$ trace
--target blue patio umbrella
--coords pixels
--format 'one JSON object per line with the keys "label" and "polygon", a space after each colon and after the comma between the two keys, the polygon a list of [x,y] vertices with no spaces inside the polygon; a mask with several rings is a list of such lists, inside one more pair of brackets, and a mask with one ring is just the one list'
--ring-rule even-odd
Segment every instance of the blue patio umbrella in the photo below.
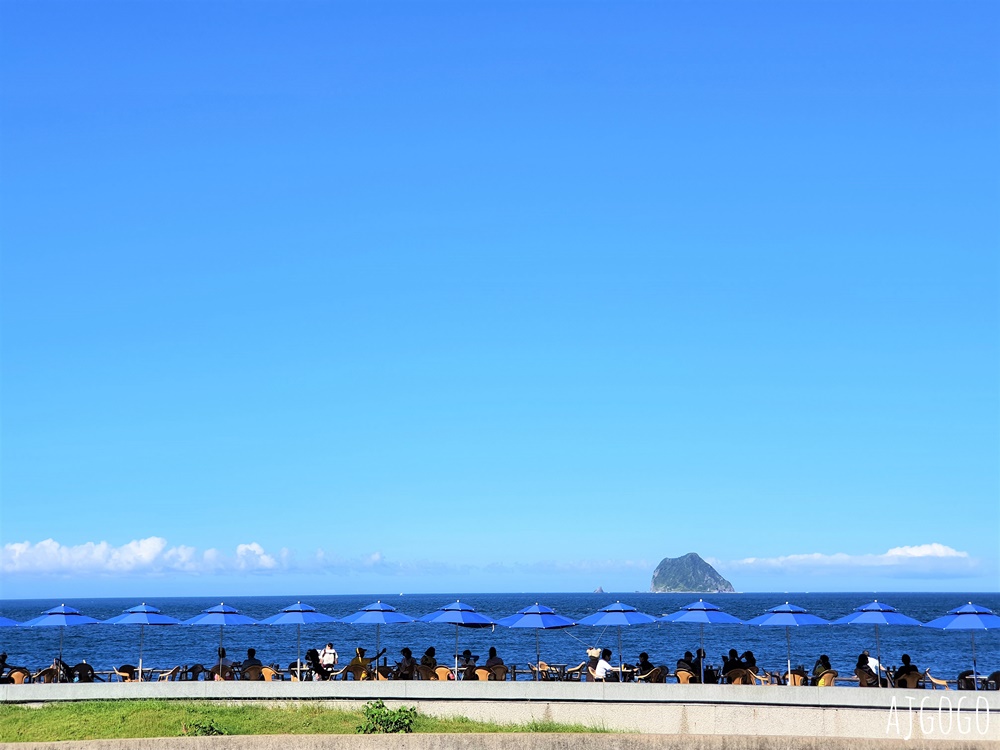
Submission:
{"label": "blue patio umbrella", "polygon": [[[537,604],[521,609],[514,615],[497,620],[496,624],[510,628],[531,628],[535,630],[536,640],[536,665],[540,662],[539,630],[560,629],[576,626],[577,622],[572,619],[556,613],[548,606]],[[539,679],[537,669],[534,678]]]}
{"label": "blue patio umbrella", "polygon": [[11,627],[18,626],[21,624],[14,620],[1,616],[0,617],[0,627]]}
{"label": "blue patio umbrella", "polygon": [[444,606],[433,612],[418,618],[419,622],[434,624],[450,624],[455,626],[455,671],[457,677],[458,669],[458,661],[459,627],[478,628],[494,627],[497,623],[489,617],[480,614],[470,605],[457,601]]}
{"label": "blue patio umbrella", "polygon": [[127,610],[121,614],[106,620],[101,624],[126,625],[138,625],[140,632],[138,669],[138,680],[142,682],[142,661],[144,628],[146,625],[165,626],[181,624],[179,620],[170,616],[162,614],[158,608],[143,603]]}
{"label": "blue patio umbrella", "polygon": [[791,675],[790,644],[790,628],[794,627],[814,625],[830,625],[829,621],[823,619],[810,613],[805,608],[787,603],[769,609],[765,613],[746,622],[749,625],[768,627],[784,627],[786,632],[786,649],[788,674]]}
{"label": "blue patio umbrella", "polygon": [[628,626],[655,623],[656,618],[640,612],[635,608],[619,601],[602,608],[596,613],[580,619],[578,624],[599,627],[617,627],[619,660],[620,664],[619,669],[623,669],[623,660],[621,634],[621,627]]}
{"label": "blue patio umbrella", "polygon": [[98,624],[100,620],[84,615],[74,608],[63,604],[45,611],[40,616],[22,623],[20,627],[60,627],[59,661],[62,661],[63,651],[63,639],[65,628],[74,626]]}
{"label": "blue patio umbrella", "polygon": [[[700,624],[700,636],[701,650],[704,651],[704,625],[709,624],[744,624],[742,620],[722,611],[718,606],[700,599],[682,607],[676,612],[659,618],[659,622],[673,623]],[[704,684],[704,658],[699,658],[700,671],[699,680]]]}
{"label": "blue patio umbrella", "polygon": [[877,659],[881,666],[879,630],[879,625],[904,625],[917,626],[921,625],[920,621],[906,615],[889,605],[876,600],[868,604],[858,607],[851,613],[832,622],[833,625],[849,624],[854,625],[874,625],[876,641]]}
{"label": "blue patio umbrella", "polygon": [[377,659],[380,649],[380,629],[382,625],[406,623],[414,622],[414,618],[398,611],[390,605],[383,603],[380,600],[363,608],[352,614],[340,619],[339,622],[355,625],[376,625],[376,646],[375,653]]}
{"label": "blue patio umbrella", "polygon": [[987,608],[969,602],[968,604],[951,610],[945,615],[923,624],[924,627],[946,630],[970,630],[972,648],[974,688],[978,690],[978,677],[975,646],[975,630],[1000,629],[1000,617]]}
{"label": "blue patio umbrella", "polygon": [[[297,658],[296,663],[301,667],[301,625],[333,623],[338,622],[336,618],[319,612],[311,605],[298,602],[283,609],[278,613],[259,621],[259,625],[297,625]],[[299,677],[301,678],[301,671]]]}
{"label": "blue patio umbrella", "polygon": [[220,629],[220,650],[223,645],[223,634],[225,625],[256,625],[257,621],[241,613],[233,607],[220,603],[221,604],[204,610],[199,614],[180,623],[187,626],[211,626],[218,625]]}

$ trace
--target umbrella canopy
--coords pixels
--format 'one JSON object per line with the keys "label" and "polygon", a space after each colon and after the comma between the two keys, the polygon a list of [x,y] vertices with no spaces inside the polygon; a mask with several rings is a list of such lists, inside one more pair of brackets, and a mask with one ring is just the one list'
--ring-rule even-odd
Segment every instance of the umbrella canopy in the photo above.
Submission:
{"label": "umbrella canopy", "polygon": [[256,625],[257,621],[241,613],[233,607],[220,603],[221,604],[204,610],[199,614],[181,623],[183,625],[191,625],[220,626],[220,640],[219,649],[223,647],[223,634],[225,625]]}
{"label": "umbrella canopy", "polygon": [[59,661],[62,661],[63,651],[63,639],[65,628],[73,626],[98,624],[100,620],[84,615],[74,608],[63,604],[43,612],[40,616],[22,623],[20,627],[60,627]]}
{"label": "umbrella canopy", "polygon": [[[298,602],[283,609],[278,613],[262,620],[257,624],[264,625],[297,625],[297,658],[296,663],[301,669],[301,625],[321,624],[337,622],[336,618],[319,612],[311,605]],[[299,675],[301,679],[301,670]]]}
{"label": "umbrella canopy", "polygon": [[21,625],[17,621],[1,616],[0,617],[0,627],[11,627]]}
{"label": "umbrella canopy", "polygon": [[176,618],[161,614],[158,608],[143,603],[127,610],[121,614],[106,620],[101,624],[126,625],[138,625],[140,630],[138,673],[138,681],[142,681],[143,644],[144,626],[149,625],[164,626],[181,624]]}
{"label": "umbrella canopy", "polygon": [[494,627],[497,623],[487,616],[479,614],[474,608],[467,604],[456,601],[417,619],[421,622],[435,624],[450,624],[455,626],[455,665],[456,677],[458,670],[458,627],[477,628]]}
{"label": "umbrella canopy", "polygon": [[[496,624],[510,628],[531,628],[535,630],[536,640],[536,664],[540,662],[539,630],[560,629],[577,626],[577,622],[567,617],[557,614],[549,607],[537,603],[518,611],[515,615],[498,620]],[[536,669],[535,678],[538,679],[538,673]]]}
{"label": "umbrella canopy", "polygon": [[623,669],[623,658],[621,636],[621,627],[653,623],[657,618],[640,612],[634,607],[624,604],[619,601],[602,608],[596,613],[583,618],[579,622],[580,624],[598,627],[617,627],[618,637],[618,648],[620,665],[619,669]]}
{"label": "umbrella canopy", "polygon": [[[700,634],[701,650],[704,651],[704,625],[709,624],[745,624],[742,620],[722,611],[718,606],[700,599],[682,607],[676,612],[659,618],[660,622],[672,623],[699,624],[700,628]],[[704,683],[704,657],[699,657],[700,679]]]}
{"label": "umbrella canopy", "polygon": [[414,622],[414,618],[398,611],[390,605],[377,601],[339,620],[339,622],[355,625],[376,625],[376,647],[375,652],[377,660],[380,649],[380,629],[382,625]]}
{"label": "umbrella canopy", "polygon": [[830,625],[828,621],[811,614],[805,608],[787,603],[769,609],[765,613],[746,622],[749,625],[765,627],[784,627],[786,631],[786,645],[787,667],[789,678],[789,684],[791,684],[790,636],[790,627],[817,625]]}
{"label": "umbrella canopy", "polygon": [[890,605],[876,601],[858,607],[851,613],[832,622],[833,625],[847,624],[852,625],[874,625],[876,640],[877,660],[881,666],[879,625],[904,625],[917,626],[921,625],[920,621],[906,615]]}
{"label": "umbrella canopy", "polygon": [[951,610],[945,615],[923,624],[924,627],[946,630],[966,630],[970,632],[972,647],[973,671],[973,680],[974,686],[978,691],[978,677],[975,647],[975,631],[980,630],[1000,629],[1000,617],[987,608],[969,602],[968,604]]}

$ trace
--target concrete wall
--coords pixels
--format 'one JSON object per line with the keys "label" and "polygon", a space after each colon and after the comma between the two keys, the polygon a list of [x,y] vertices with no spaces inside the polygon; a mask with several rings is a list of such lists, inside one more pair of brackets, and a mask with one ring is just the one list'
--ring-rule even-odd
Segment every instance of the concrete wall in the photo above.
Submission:
{"label": "concrete wall", "polygon": [[378,698],[392,706],[409,705],[433,716],[464,716],[471,719],[510,723],[544,720],[600,727],[622,732],[725,738],[785,738],[881,740],[972,741],[978,744],[1000,742],[1000,692],[984,692],[716,685],[655,685],[604,683],[460,682],[346,682],[308,683],[219,682],[129,683],[0,686],[0,702],[25,703],[146,697],[151,698],[290,704],[313,700],[335,708],[358,708],[361,703]]}

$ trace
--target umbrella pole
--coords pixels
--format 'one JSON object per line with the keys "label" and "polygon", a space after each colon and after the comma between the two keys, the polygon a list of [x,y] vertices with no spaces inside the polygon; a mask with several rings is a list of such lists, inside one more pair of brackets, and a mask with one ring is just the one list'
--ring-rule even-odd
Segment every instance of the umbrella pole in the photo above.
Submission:
{"label": "umbrella pole", "polygon": [[459,632],[457,623],[455,626],[455,678],[457,682],[459,678],[458,667],[458,648],[459,638],[458,634]]}
{"label": "umbrella pole", "polygon": [[790,647],[790,629],[786,624],[786,644],[787,670],[787,683],[790,687],[793,684],[791,676]]}
{"label": "umbrella pole", "polygon": [[623,656],[622,649],[621,630],[621,626],[618,626],[618,636],[619,658],[619,679],[621,680],[623,676]]}
{"label": "umbrella pole", "polygon": [[970,631],[972,645],[973,667],[973,675],[974,689],[978,691],[978,679],[976,659],[975,644],[974,631]]}
{"label": "umbrella pole", "polygon": [[700,684],[704,684],[704,660],[705,656],[704,647],[704,624],[700,623],[700,649],[702,653],[699,654],[700,676]]}
{"label": "umbrella pole", "polygon": [[535,681],[539,680],[540,676],[539,674],[540,670],[540,657],[539,634],[539,630],[540,629],[536,628],[536,660]]}
{"label": "umbrella pole", "polygon": [[296,660],[298,664],[300,662],[301,652],[301,624],[297,624],[297,643]]}
{"label": "umbrella pole", "polygon": [[376,623],[376,647],[375,656],[376,654],[375,663],[376,674],[377,673],[378,667],[378,656],[380,648],[380,623]]}
{"label": "umbrella pole", "polygon": [[[880,655],[880,651],[879,628],[876,622],[875,627],[877,658],[880,671],[882,668],[882,664]],[[881,685],[881,676],[877,674],[876,676],[879,680],[879,685]]]}
{"label": "umbrella pole", "polygon": [[63,659],[63,641],[65,626],[60,626],[60,635],[59,656],[59,660],[62,661]]}
{"label": "umbrella pole", "polygon": [[142,680],[143,648],[144,624],[140,623],[140,634],[139,655],[138,668],[139,666],[138,675],[138,681],[141,682]]}

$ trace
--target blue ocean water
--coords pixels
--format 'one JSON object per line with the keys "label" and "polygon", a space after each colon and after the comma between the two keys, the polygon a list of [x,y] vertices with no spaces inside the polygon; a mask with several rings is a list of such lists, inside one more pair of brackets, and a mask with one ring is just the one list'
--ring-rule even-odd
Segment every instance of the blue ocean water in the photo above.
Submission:
{"label": "blue ocean water", "polygon": [[[700,597],[685,594],[613,593],[525,593],[521,594],[407,595],[327,595],[302,598],[325,614],[342,618],[379,598],[415,618],[458,599],[497,620],[537,601],[563,614],[577,620],[619,599],[651,615],[668,614]],[[953,679],[959,671],[971,668],[971,639],[968,631],[945,631],[915,627],[882,627],[879,631],[883,664],[898,664],[901,653],[908,653],[921,670],[929,668],[934,675]],[[791,633],[791,662],[811,668],[819,653],[829,654],[833,667],[843,674],[852,674],[858,653],[865,649],[876,652],[874,627],[852,626],[794,628]],[[85,659],[99,671],[138,660],[139,630],[137,626],[91,625],[64,629],[63,659],[71,665]],[[748,619],[788,600],[825,619],[833,620],[874,599],[871,593],[709,594],[703,597],[740,619]],[[145,627],[143,665],[158,668],[213,662],[220,635],[218,627]],[[776,671],[783,668],[786,660],[785,629],[729,625],[705,626],[704,643],[709,662],[718,663],[730,648],[753,651],[761,668]],[[648,652],[653,663],[672,665],[685,650],[695,651],[702,636],[698,625],[655,624],[621,629],[623,660],[635,663],[641,650]],[[296,627],[281,626],[235,626],[226,628],[222,636],[230,658],[242,660],[248,647],[255,647],[262,662],[286,665],[296,658]],[[610,647],[618,661],[618,630],[580,626],[564,630],[542,631],[538,636],[543,660],[574,665],[584,660],[587,646]],[[396,662],[401,648],[408,645],[418,657],[429,646],[436,646],[439,661],[446,664],[454,655],[456,628],[416,623],[381,627],[380,636],[390,664]],[[505,662],[524,668],[535,659],[535,631],[500,628],[494,630],[458,629],[459,650],[470,649],[484,661],[489,647],[494,645]],[[49,664],[59,648],[60,628],[0,628],[0,650],[8,652],[8,663],[36,669]],[[970,600],[1000,613],[1000,594],[883,593],[876,598],[925,623]],[[119,598],[59,600],[0,600],[0,615],[23,622],[63,602],[97,619],[107,619],[141,602]],[[376,635],[375,627],[337,624],[302,627],[302,650],[333,642],[344,662],[358,645],[374,651]],[[265,618],[296,602],[297,597],[264,596],[226,598],[225,603],[256,619]],[[219,603],[217,599],[184,597],[149,600],[163,612],[183,620]],[[1000,630],[976,632],[979,671],[986,674],[1000,669]]]}

